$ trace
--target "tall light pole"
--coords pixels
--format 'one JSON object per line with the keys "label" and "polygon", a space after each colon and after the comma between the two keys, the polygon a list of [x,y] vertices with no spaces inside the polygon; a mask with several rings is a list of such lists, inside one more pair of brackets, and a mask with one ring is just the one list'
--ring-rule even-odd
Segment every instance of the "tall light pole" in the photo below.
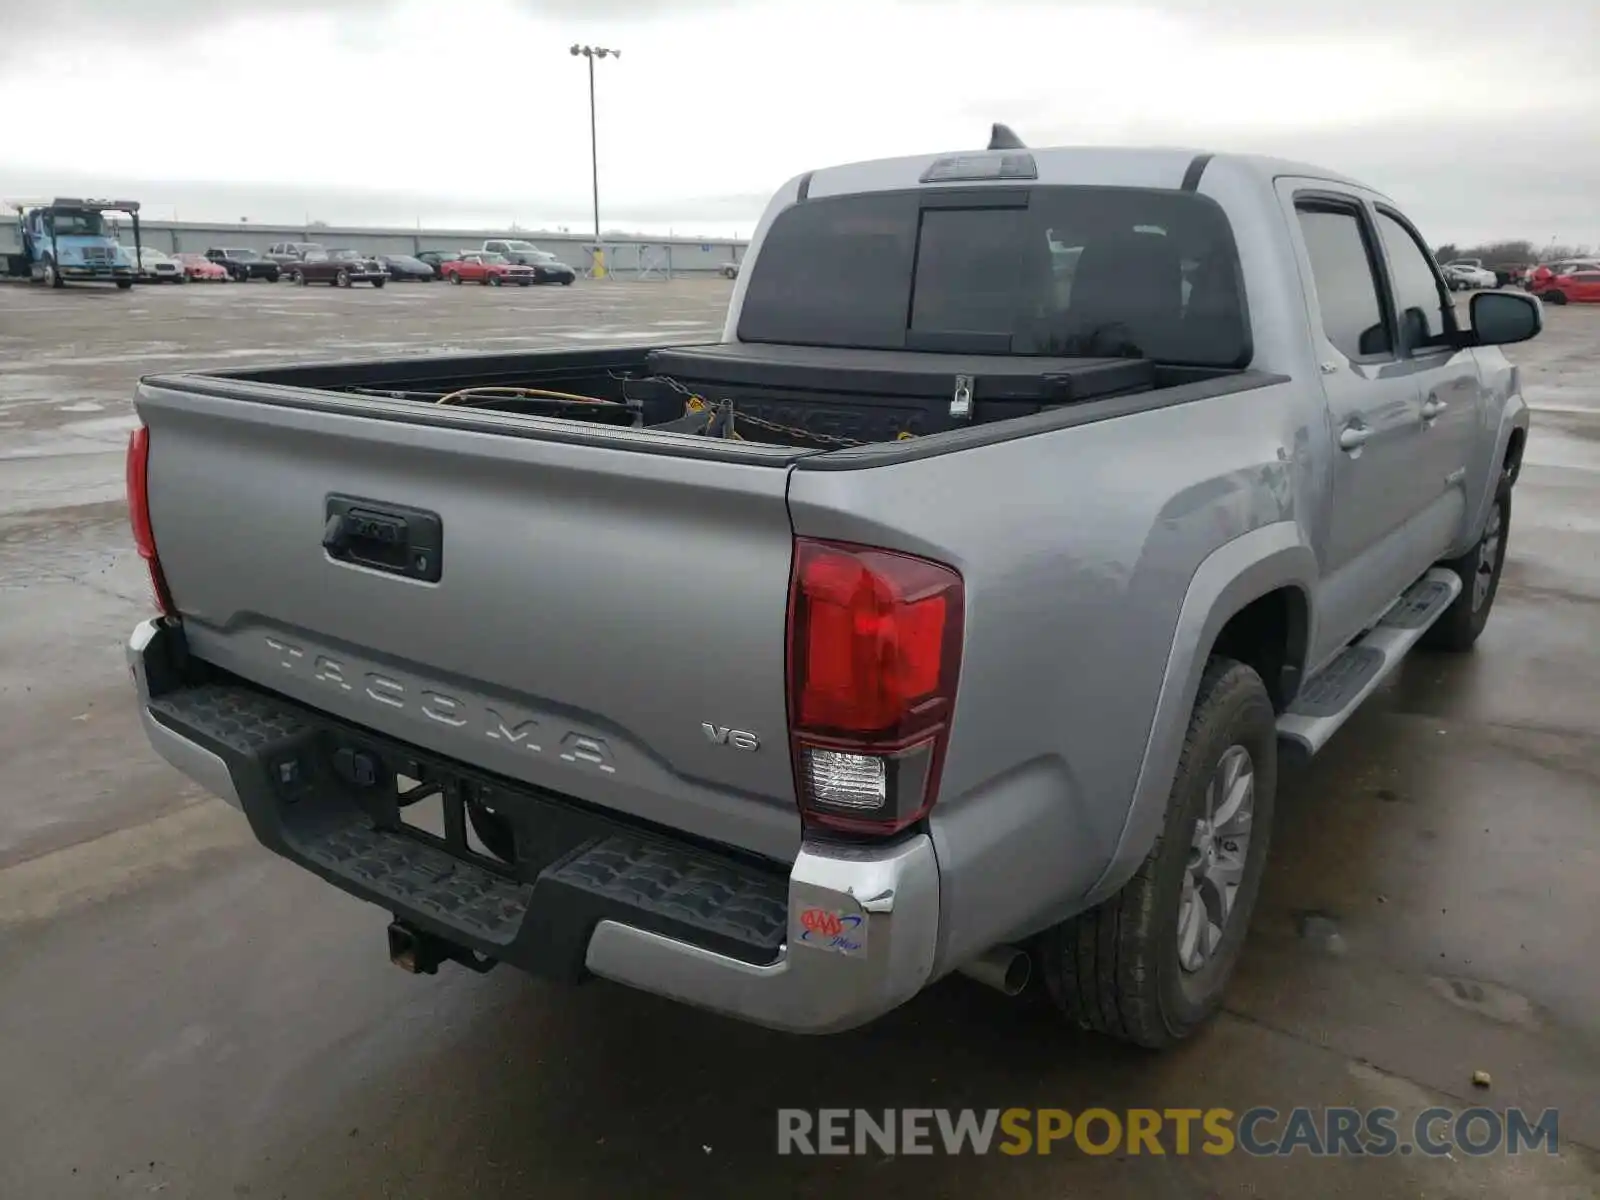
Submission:
{"label": "tall light pole", "polygon": [[594,237],[597,245],[600,239],[600,225],[598,201],[598,172],[594,64],[596,59],[603,59],[609,56],[620,58],[620,49],[573,44],[569,52],[574,56],[584,56],[588,61],[589,89],[591,124],[591,155],[594,223]]}

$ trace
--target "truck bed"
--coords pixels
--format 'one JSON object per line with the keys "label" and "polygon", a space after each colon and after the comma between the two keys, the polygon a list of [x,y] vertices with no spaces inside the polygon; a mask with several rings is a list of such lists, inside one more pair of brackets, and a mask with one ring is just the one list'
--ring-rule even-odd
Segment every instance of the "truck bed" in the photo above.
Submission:
{"label": "truck bed", "polygon": [[[829,512],[836,501],[903,527],[913,517],[895,480],[952,478],[939,460],[971,450],[978,479],[1018,476],[978,448],[1040,437],[1039,453],[1005,453],[1005,462],[1055,461],[1062,432],[1191,402],[1233,404],[1282,378],[1249,371],[1188,380],[1156,373],[1161,386],[922,437],[866,445],[780,444],[664,431],[650,422],[683,414],[683,395],[626,410],[638,426],[594,422],[582,402],[556,415],[416,398],[474,386],[516,386],[623,401],[650,375],[651,347],[502,355],[464,355],[144,378],[135,401],[148,443],[149,516],[167,589],[195,659],[287,698],[421,749],[590,804],[770,859],[792,857],[801,833],[786,742],[785,654],[794,539],[804,520],[823,536],[885,544],[952,562],[933,540],[839,523]],[[715,731],[751,731],[770,752],[741,753]],[[1085,432],[1080,477],[1105,440]],[[812,471],[845,471],[835,486]]]}
{"label": "truck bed", "polygon": [[[166,387],[210,390],[293,407],[328,406],[412,422],[458,421],[471,412],[530,419],[549,436],[555,423],[580,424],[602,438],[604,428],[668,434],[634,448],[696,455],[709,449],[702,443],[721,440],[811,453],[910,439],[1118,400],[1160,405],[1152,393],[1233,379],[1247,371],[1169,366],[1140,359],[1017,357],[717,344],[643,346],[596,350],[454,355],[242,369],[151,381]],[[730,409],[720,420],[712,420],[721,404]],[[497,428],[528,427],[512,419]]]}

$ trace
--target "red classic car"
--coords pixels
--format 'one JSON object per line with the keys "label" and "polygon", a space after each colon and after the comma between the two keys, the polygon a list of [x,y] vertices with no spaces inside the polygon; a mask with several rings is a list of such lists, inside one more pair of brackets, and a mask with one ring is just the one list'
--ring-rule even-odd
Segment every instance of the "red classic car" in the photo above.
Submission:
{"label": "red classic car", "polygon": [[442,276],[451,283],[459,285],[467,281],[475,281],[481,284],[495,286],[511,283],[529,287],[535,279],[533,268],[524,265],[511,263],[506,257],[498,253],[481,251],[466,251],[458,259],[442,263],[440,269]]}
{"label": "red classic car", "polygon": [[1600,260],[1572,260],[1538,267],[1530,274],[1525,287],[1547,303],[1560,305],[1572,302],[1600,302]]}
{"label": "red classic car", "polygon": [[225,282],[231,279],[227,269],[199,253],[181,252],[172,256],[180,263],[186,278],[193,281]]}

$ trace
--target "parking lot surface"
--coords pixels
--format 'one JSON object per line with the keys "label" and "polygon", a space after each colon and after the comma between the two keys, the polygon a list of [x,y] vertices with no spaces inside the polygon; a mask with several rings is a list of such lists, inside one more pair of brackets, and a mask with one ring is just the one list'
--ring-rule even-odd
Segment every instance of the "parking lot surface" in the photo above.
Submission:
{"label": "parking lot surface", "polygon": [[[1543,338],[1514,349],[1535,414],[1496,611],[1474,654],[1412,660],[1311,765],[1285,775],[1264,894],[1226,1011],[1204,1035],[1164,1057],[1135,1053],[1067,1029],[1038,998],[1009,1001],[966,980],[950,980],[863,1031],[814,1041],[767,1034],[602,983],[564,991],[506,971],[410,978],[386,962],[383,915],[257,848],[238,814],[193,789],[149,752],[134,715],[120,645],[146,608],[144,576],[125,534],[123,451],[137,376],[184,367],[430,351],[715,339],[730,285],[685,280],[522,291],[397,284],[377,293],[234,284],[111,291],[0,287],[0,888],[0,1197],[586,1197],[590,1196],[1045,1197],[1592,1197],[1600,1193],[1600,460],[1600,308],[1549,309]],[[778,1157],[778,1108],[1249,1108],[1260,1105],[1559,1110],[1560,1154],[1357,1157],[1088,1154],[1064,1141],[1048,1156]]]}

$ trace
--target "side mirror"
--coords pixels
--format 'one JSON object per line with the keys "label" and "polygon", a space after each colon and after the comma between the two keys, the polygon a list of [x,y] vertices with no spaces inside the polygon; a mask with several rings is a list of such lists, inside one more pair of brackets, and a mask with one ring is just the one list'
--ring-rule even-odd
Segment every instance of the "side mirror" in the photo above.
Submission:
{"label": "side mirror", "polygon": [[1520,343],[1538,335],[1543,328],[1542,303],[1532,295],[1505,291],[1479,292],[1471,300],[1469,310],[1471,344],[1482,346]]}

